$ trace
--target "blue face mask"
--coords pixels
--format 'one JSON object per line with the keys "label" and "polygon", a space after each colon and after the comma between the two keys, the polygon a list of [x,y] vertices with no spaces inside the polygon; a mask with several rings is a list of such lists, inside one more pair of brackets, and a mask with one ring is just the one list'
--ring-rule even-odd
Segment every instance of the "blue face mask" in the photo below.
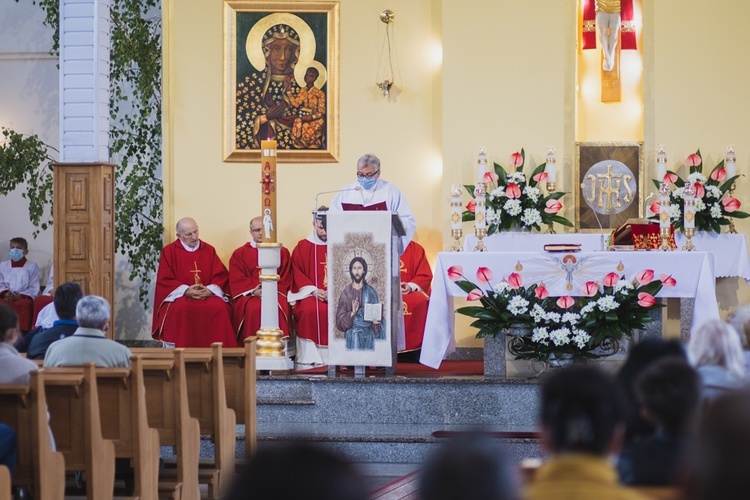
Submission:
{"label": "blue face mask", "polygon": [[10,258],[12,261],[17,262],[21,260],[24,256],[23,250],[18,248],[11,248],[9,252]]}
{"label": "blue face mask", "polygon": [[374,186],[377,181],[376,176],[371,178],[358,177],[358,182],[364,189],[368,190]]}

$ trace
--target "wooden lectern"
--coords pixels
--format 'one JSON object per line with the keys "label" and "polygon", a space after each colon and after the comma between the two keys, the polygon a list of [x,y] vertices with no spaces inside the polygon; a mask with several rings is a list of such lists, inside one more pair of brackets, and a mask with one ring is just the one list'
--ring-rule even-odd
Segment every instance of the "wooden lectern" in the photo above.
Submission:
{"label": "wooden lectern", "polygon": [[[364,376],[365,366],[386,366],[386,374],[393,375],[396,363],[399,331],[403,340],[403,316],[400,286],[399,257],[403,250],[401,237],[405,234],[398,214],[385,211],[350,211],[338,212],[328,211],[327,216],[327,273],[329,340],[328,344],[329,376],[334,376],[336,365],[355,366],[355,376]],[[353,309],[355,297],[358,303],[358,309]]]}
{"label": "wooden lectern", "polygon": [[107,333],[110,339],[114,337],[114,229],[115,225],[114,202],[115,165],[108,163],[54,163],[53,171],[54,266],[55,287],[64,282],[73,281],[79,283],[85,295],[100,295],[109,302],[111,309],[110,329]]}

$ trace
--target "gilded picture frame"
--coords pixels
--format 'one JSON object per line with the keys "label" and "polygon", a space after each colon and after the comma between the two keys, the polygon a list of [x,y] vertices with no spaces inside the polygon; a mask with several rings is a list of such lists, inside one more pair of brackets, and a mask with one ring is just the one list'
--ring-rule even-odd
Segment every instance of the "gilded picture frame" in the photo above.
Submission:
{"label": "gilded picture frame", "polygon": [[643,218],[643,192],[646,188],[644,174],[643,142],[633,141],[631,142],[576,142],[576,148],[574,180],[575,220],[575,230],[582,232],[610,231],[625,223],[629,218]]}
{"label": "gilded picture frame", "polygon": [[224,121],[223,154],[225,162],[260,162],[260,140],[277,140],[277,157],[280,162],[314,163],[337,162],[339,158],[339,2],[265,2],[224,0]]}

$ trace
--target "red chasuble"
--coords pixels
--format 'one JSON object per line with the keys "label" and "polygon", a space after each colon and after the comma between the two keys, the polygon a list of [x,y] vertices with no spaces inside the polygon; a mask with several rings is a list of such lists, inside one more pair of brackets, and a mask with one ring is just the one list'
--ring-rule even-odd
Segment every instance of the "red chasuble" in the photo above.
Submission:
{"label": "red chasuble", "polygon": [[[258,266],[258,249],[247,243],[233,252],[229,265],[229,285],[233,300],[233,313],[232,322],[236,333],[240,340],[256,335],[261,325],[261,299],[250,294],[242,295],[248,291],[253,290],[260,285],[259,277],[262,269]],[[284,337],[289,337],[288,314],[289,309],[286,297],[291,284],[291,265],[289,251],[283,246],[280,251],[281,266],[276,270],[280,277],[277,284],[278,290],[279,327],[282,331]]]}
{"label": "red chasuble", "polygon": [[[306,239],[298,243],[292,254],[292,291],[297,292],[304,286],[312,285],[320,289],[327,290],[327,280],[326,276],[327,262],[327,245],[317,245]],[[328,346],[328,304],[311,295],[296,302],[293,308],[296,332],[300,338],[312,340],[316,345]]]}
{"label": "red chasuble", "polygon": [[204,286],[217,285],[227,294],[229,273],[216,253],[215,248],[201,240],[198,251],[188,252],[178,239],[163,248],[158,269],[156,284],[152,333],[154,339],[174,343],[176,347],[209,347],[214,342],[222,342],[225,347],[236,347],[237,344],[231,322],[231,305],[215,295],[203,300],[191,299],[183,296],[172,302],[164,302],[168,295],[181,285],[191,286],[196,283],[196,273]]}
{"label": "red chasuble", "polygon": [[421,291],[414,291],[402,296],[403,302],[405,330],[405,351],[415,350],[421,348],[423,338],[431,284],[433,275],[425,255],[424,247],[413,241],[409,244],[400,258],[400,277],[402,283],[413,283],[421,287]]}

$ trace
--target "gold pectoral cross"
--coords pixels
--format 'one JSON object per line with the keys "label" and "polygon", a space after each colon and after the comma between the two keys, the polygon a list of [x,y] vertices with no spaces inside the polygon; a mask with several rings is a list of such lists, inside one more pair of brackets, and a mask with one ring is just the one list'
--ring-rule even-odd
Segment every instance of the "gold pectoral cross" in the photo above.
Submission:
{"label": "gold pectoral cross", "polygon": [[194,261],[194,270],[190,270],[189,272],[194,273],[194,277],[195,285],[202,285],[202,283],[200,277],[201,269],[200,271],[197,267],[197,263],[198,262]]}

